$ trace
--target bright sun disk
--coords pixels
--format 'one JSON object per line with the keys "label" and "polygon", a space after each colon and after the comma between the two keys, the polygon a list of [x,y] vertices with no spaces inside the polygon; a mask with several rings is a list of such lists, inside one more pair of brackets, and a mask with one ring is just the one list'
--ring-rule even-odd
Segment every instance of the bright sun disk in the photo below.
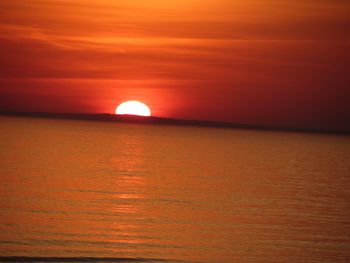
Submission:
{"label": "bright sun disk", "polygon": [[125,114],[129,115],[146,116],[151,116],[151,112],[149,107],[145,104],[141,102],[137,101],[128,101],[121,103],[116,109],[116,114],[121,115],[125,115]]}

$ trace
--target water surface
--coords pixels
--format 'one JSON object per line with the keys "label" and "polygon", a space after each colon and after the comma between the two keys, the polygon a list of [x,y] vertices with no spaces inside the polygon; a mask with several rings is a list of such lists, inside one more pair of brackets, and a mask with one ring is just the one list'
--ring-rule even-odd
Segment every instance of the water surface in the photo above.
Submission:
{"label": "water surface", "polygon": [[350,262],[350,137],[329,135],[210,128],[167,126],[8,117],[0,117],[0,255],[4,261],[14,256],[25,256],[33,260],[37,257],[64,261],[63,257],[82,261],[88,258],[94,261],[104,258],[106,262],[124,259],[154,262],[161,261],[210,262]]}

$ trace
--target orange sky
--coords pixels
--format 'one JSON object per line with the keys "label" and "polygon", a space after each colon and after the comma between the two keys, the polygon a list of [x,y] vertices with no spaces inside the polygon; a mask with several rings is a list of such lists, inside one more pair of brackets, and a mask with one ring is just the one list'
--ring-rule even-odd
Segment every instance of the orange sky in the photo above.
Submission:
{"label": "orange sky", "polygon": [[125,100],[134,99],[141,100],[150,106],[153,114],[159,116],[192,119],[205,119],[245,123],[327,128],[350,128],[350,73],[350,2],[346,0],[305,0],[301,1],[267,0],[108,0],[0,0],[0,110],[64,112],[114,112],[116,105]]}

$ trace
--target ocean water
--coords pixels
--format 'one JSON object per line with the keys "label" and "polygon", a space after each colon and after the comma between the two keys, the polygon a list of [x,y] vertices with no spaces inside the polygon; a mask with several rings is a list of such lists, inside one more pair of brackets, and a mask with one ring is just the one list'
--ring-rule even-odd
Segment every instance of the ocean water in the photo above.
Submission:
{"label": "ocean water", "polygon": [[19,261],[13,256],[25,256],[24,261],[36,260],[65,262],[76,261],[109,262],[117,261],[183,262],[350,262],[350,137],[346,136],[192,127],[166,126],[8,117],[0,117],[0,261]]}

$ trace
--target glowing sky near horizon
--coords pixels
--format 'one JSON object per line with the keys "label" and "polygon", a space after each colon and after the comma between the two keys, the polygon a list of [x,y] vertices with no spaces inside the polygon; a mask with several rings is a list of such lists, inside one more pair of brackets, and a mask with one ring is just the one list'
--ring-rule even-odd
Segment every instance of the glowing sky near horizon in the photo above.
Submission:
{"label": "glowing sky near horizon", "polygon": [[147,0],[1,0],[0,5],[0,110],[66,112],[113,112],[118,104],[127,100],[139,100],[149,105],[154,116],[194,119],[205,119],[246,123],[311,127],[350,128],[349,84],[350,52],[350,2],[342,0],[312,0],[298,1],[276,0],[179,0],[173,1]]}

